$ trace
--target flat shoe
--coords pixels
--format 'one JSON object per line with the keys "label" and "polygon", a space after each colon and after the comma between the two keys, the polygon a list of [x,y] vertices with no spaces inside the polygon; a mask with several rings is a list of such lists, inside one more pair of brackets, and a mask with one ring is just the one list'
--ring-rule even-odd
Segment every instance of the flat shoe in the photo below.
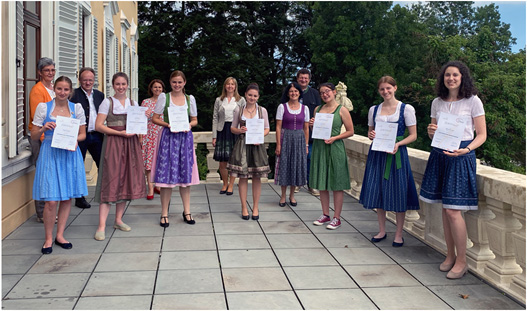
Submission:
{"label": "flat shoe", "polygon": [[289,202],[291,206],[297,206],[298,203],[297,202],[293,202],[290,200]]}
{"label": "flat shoe", "polygon": [[243,215],[240,217],[244,220],[249,220],[249,215]]}
{"label": "flat shoe", "polygon": [[452,270],[451,270],[447,273],[446,278],[451,279],[457,279],[461,278],[467,273],[468,269],[468,265],[466,265],[462,271],[458,273],[452,272]]}
{"label": "flat shoe", "polygon": [[94,239],[100,241],[104,240],[105,238],[105,232],[103,231],[97,231],[95,234]]}
{"label": "flat shoe", "polygon": [[225,190],[220,190],[219,194],[224,194],[228,191]]}
{"label": "flat shoe", "polygon": [[55,244],[63,248],[64,249],[72,249],[72,243],[62,243],[58,242],[55,238]]}
{"label": "flat shoe", "polygon": [[455,261],[450,264],[447,264],[441,263],[439,267],[439,270],[443,272],[447,272],[451,270],[455,263]]}
{"label": "flat shoe", "polygon": [[51,246],[46,248],[44,247],[43,246],[41,250],[42,254],[51,254],[52,252],[52,248]]}
{"label": "flat shoe", "polygon": [[116,229],[120,229],[118,230],[124,231],[126,232],[131,231],[131,227],[124,223],[120,224],[117,224],[115,222],[113,227]]}
{"label": "flat shoe", "polygon": [[252,215],[252,220],[258,220],[259,219],[259,215]]}
{"label": "flat shoe", "polygon": [[281,207],[285,207],[286,203],[285,202],[281,203],[283,202],[279,202],[279,206]]}
{"label": "flat shoe", "polygon": [[385,232],[385,235],[383,237],[379,238],[372,237],[371,240],[372,242],[376,243],[381,241],[387,238],[387,234]]}
{"label": "flat shoe", "polygon": [[233,195],[233,194],[232,190],[231,192],[228,191],[227,190],[226,195],[231,196],[229,195]]}
{"label": "flat shoe", "polygon": [[394,241],[392,244],[393,247],[402,247],[404,243],[404,238],[403,238],[401,243],[397,242]]}

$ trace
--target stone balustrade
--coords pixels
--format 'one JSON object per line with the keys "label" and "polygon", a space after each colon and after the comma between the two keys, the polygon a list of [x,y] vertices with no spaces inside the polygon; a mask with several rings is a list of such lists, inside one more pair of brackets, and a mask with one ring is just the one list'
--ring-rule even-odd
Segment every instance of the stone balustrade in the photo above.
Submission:
{"label": "stone balustrade", "polygon": [[[467,226],[468,239],[467,260],[471,272],[499,288],[524,304],[526,300],[526,275],[525,271],[526,237],[525,227],[526,221],[526,184],[524,175],[514,173],[481,165],[478,160],[477,175],[479,198],[479,210],[464,213]],[[420,201],[421,210],[407,212],[404,230],[446,255],[446,245],[443,238],[442,213],[440,204],[431,204]],[[371,142],[367,137],[356,135],[345,140],[351,181],[350,195],[358,199],[361,190],[368,150]],[[194,144],[206,144],[208,172],[205,182],[220,182],[220,177],[218,173],[219,163],[213,160],[212,132],[195,132],[194,137]],[[409,148],[408,152],[416,186],[419,192],[429,153],[424,151]],[[275,133],[271,132],[265,139],[266,146],[275,142]],[[92,168],[87,166],[87,174],[92,182],[97,179]],[[388,213],[387,218],[395,223],[395,213]]]}

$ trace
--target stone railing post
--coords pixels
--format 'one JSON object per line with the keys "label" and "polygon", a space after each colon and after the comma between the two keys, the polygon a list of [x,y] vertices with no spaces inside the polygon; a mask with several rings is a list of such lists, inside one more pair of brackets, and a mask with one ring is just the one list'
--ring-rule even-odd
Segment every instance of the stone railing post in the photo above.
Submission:
{"label": "stone railing post", "polygon": [[485,275],[495,282],[500,287],[508,287],[514,275],[522,273],[522,269],[516,262],[515,248],[512,242],[512,233],[522,228],[521,223],[512,216],[511,205],[491,198],[487,197],[487,205],[496,217],[485,224],[488,235],[490,248],[495,255],[495,259],[489,260],[485,268]]}
{"label": "stone railing post", "polygon": [[474,269],[479,270],[482,272],[488,261],[495,258],[495,257],[490,248],[485,224],[489,221],[494,218],[494,214],[487,208],[486,198],[480,194],[478,201],[478,210],[469,211],[465,213],[465,219],[468,237],[472,242],[472,247],[467,249],[467,264]]}
{"label": "stone railing post", "polygon": [[522,227],[518,230],[512,233],[512,237],[513,243],[515,249],[516,261],[520,266],[523,270],[521,274],[513,276],[510,286],[511,292],[514,296],[524,302],[526,298],[526,253],[526,212],[525,208],[521,208],[513,205],[512,209],[513,217],[517,219],[520,223]]}
{"label": "stone railing post", "polygon": [[208,142],[207,141],[206,146],[208,152],[206,158],[207,162],[208,172],[206,176],[206,180],[209,182],[218,182],[221,180],[221,176],[218,172],[219,166],[219,162],[218,162],[213,159],[214,151],[215,148],[213,147],[212,142]]}
{"label": "stone railing post", "polygon": [[86,157],[84,162],[85,170],[87,185],[90,186],[95,186],[97,182],[98,171],[97,166],[96,166],[94,161],[89,152],[86,152]]}

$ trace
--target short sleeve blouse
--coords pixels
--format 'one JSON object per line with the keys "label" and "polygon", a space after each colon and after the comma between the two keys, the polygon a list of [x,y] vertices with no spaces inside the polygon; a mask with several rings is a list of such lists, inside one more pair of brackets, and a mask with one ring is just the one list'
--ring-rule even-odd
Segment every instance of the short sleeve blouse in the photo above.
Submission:
{"label": "short sleeve blouse", "polygon": [[[400,110],[402,103],[403,102],[399,102],[396,109],[395,113],[391,115],[379,115],[382,108],[382,102],[379,106],[375,120],[375,122],[396,122],[399,120]],[[412,126],[416,125],[416,121],[415,108],[407,103],[404,110],[404,118],[406,126]],[[374,127],[373,117],[375,106],[371,106],[369,110],[368,117],[368,126]]]}
{"label": "short sleeve blouse", "polygon": [[[164,111],[166,103],[166,95],[165,93],[161,93],[158,97],[154,110],[154,114],[155,113],[160,115],[164,113]],[[197,108],[196,101],[193,95],[189,95],[190,103],[190,116],[193,117],[197,117]],[[172,106],[176,107],[178,106],[174,104],[170,98],[170,106]],[[185,108],[187,104],[185,99],[185,101]]]}
{"label": "short sleeve blouse", "polygon": [[[291,110],[288,103],[284,103],[278,106],[276,116],[276,120],[281,120],[283,119],[284,109],[284,104],[287,108],[289,113],[292,114],[297,115],[295,114],[300,114],[301,110],[301,108],[300,108],[296,110]],[[309,108],[308,109],[307,105],[303,105],[304,109],[304,116],[305,114],[304,122],[308,122],[310,121]]]}
{"label": "short sleeve blouse", "polygon": [[433,100],[431,110],[431,118],[435,118],[439,122],[441,112],[443,112],[455,115],[464,116],[470,117],[470,122],[467,122],[463,136],[461,140],[472,140],[474,137],[474,132],[475,128],[473,119],[479,116],[485,115],[483,104],[479,97],[475,95],[468,98],[464,98],[460,100],[452,102],[447,102],[442,99],[438,97]]}
{"label": "short sleeve blouse", "polygon": [[[47,112],[47,104],[45,103],[40,103],[37,107],[35,113],[32,124],[36,126],[42,127],[46,118]],[[76,103],[74,107],[75,107],[75,118],[80,120],[80,125],[86,125],[84,109],[80,103]],[[55,101],[53,101],[53,102],[51,110],[52,112],[55,107]],[[51,115],[50,114],[50,119],[55,120],[57,118]]]}
{"label": "short sleeve blouse", "polygon": [[[124,107],[121,105],[119,100],[113,97],[111,97],[114,103],[113,108],[113,114],[127,114],[126,109],[131,106],[131,102],[129,98],[125,98],[125,105]],[[107,115],[109,111],[110,102],[108,98],[105,98],[101,103],[99,107],[98,113]],[[137,102],[133,101],[134,105],[137,106]]]}

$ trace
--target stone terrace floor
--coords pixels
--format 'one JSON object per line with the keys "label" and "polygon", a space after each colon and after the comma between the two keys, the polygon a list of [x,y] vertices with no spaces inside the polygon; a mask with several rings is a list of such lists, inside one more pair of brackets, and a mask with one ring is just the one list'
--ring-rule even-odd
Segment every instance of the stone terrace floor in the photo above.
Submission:
{"label": "stone terrace floor", "polygon": [[[105,241],[93,240],[98,221],[98,206],[92,202],[92,208],[83,210],[73,206],[65,235],[74,246],[71,251],[54,246],[52,255],[42,255],[40,251],[44,237],[43,225],[31,218],[2,241],[2,309],[315,309],[526,309],[470,273],[460,280],[449,280],[437,269],[444,256],[406,233],[404,248],[391,247],[395,226],[387,221],[388,238],[377,245],[370,242],[378,227],[375,212],[366,210],[352,197],[345,195],[341,229],[333,231],[311,224],[321,214],[320,201],[303,189],[296,196],[298,207],[278,207],[279,187],[270,183],[262,185],[259,221],[241,220],[239,199],[236,187],[234,196],[219,195],[220,184],[204,184],[192,187],[191,210],[197,222],[194,226],[183,223],[181,202],[177,189],[173,193],[170,211],[170,227],[165,229],[159,226],[160,206],[159,195],[153,201],[137,200],[128,205],[123,220],[132,227],[131,233],[113,229],[115,209],[112,205]],[[94,198],[91,186],[89,198]],[[469,295],[465,300],[459,295]]]}

